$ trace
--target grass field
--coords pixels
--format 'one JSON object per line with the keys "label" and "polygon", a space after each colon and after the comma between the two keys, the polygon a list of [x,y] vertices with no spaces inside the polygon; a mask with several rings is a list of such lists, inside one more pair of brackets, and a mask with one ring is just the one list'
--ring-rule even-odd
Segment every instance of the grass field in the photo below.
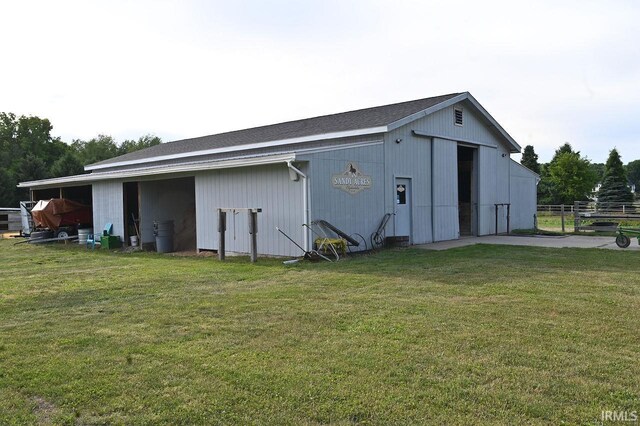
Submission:
{"label": "grass field", "polygon": [[182,258],[148,254],[120,254],[56,246],[16,246],[0,240],[0,424],[487,424],[593,424],[600,421],[602,410],[640,410],[640,266],[637,253],[606,250],[580,250],[493,246],[474,246],[440,252],[409,249],[390,251],[335,263],[303,264],[287,267],[277,260],[261,260],[256,266],[239,257],[222,264],[211,258]]}

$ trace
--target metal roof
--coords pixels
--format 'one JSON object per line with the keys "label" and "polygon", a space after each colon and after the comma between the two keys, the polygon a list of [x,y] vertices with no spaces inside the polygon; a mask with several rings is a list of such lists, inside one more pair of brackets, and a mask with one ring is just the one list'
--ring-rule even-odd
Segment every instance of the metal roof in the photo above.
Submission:
{"label": "metal roof", "polygon": [[154,158],[176,156],[183,154],[201,152],[216,149],[227,149],[231,151],[238,147],[255,144],[312,137],[317,135],[338,134],[365,129],[386,130],[382,128],[463,94],[454,93],[445,95],[375,107],[299,120],[194,138],[164,143],[152,147],[113,158],[86,166],[87,170],[103,168],[120,164],[133,164]]}

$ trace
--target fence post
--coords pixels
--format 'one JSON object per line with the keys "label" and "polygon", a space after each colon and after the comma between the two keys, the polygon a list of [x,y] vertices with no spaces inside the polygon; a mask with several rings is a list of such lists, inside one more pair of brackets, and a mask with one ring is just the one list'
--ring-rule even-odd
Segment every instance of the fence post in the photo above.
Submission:
{"label": "fence post", "polygon": [[575,201],[577,202],[574,202],[574,232],[578,232],[580,227],[580,223],[579,206],[579,202]]}
{"label": "fence post", "polygon": [[257,260],[257,231],[258,233],[257,224],[257,212],[249,210],[249,221],[250,243],[251,248],[250,257],[250,261],[254,264]]}
{"label": "fence post", "polygon": [[218,257],[220,261],[225,261],[225,242],[226,220],[226,212],[221,209],[218,209],[218,215],[219,217],[218,222],[219,240]]}
{"label": "fence post", "polygon": [[565,206],[563,203],[561,206],[561,221],[562,233],[565,233]]}

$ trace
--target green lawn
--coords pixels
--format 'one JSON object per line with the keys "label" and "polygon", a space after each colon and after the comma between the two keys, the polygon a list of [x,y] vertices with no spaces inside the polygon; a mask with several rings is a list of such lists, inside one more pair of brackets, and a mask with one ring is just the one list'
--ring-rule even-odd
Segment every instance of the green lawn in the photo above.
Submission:
{"label": "green lawn", "polygon": [[332,264],[324,263],[283,266],[280,260],[261,260],[256,266],[239,257],[223,264],[211,258],[181,258],[150,254],[120,254],[58,246],[15,246],[8,240],[0,241],[0,424],[382,424],[592,424],[600,420],[601,410],[640,410],[640,264],[637,252],[532,248],[482,245],[438,252],[414,249],[394,250]]}

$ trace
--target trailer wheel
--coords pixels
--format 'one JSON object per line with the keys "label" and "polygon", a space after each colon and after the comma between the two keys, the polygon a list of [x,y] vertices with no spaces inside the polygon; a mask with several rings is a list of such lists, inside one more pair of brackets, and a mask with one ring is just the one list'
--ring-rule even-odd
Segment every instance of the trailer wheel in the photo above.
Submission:
{"label": "trailer wheel", "polygon": [[70,236],[70,234],[68,230],[64,229],[59,229],[59,230],[55,232],[55,238],[66,238]]}
{"label": "trailer wheel", "polygon": [[616,244],[621,248],[626,248],[630,246],[631,241],[629,237],[625,235],[618,235],[616,238]]}

